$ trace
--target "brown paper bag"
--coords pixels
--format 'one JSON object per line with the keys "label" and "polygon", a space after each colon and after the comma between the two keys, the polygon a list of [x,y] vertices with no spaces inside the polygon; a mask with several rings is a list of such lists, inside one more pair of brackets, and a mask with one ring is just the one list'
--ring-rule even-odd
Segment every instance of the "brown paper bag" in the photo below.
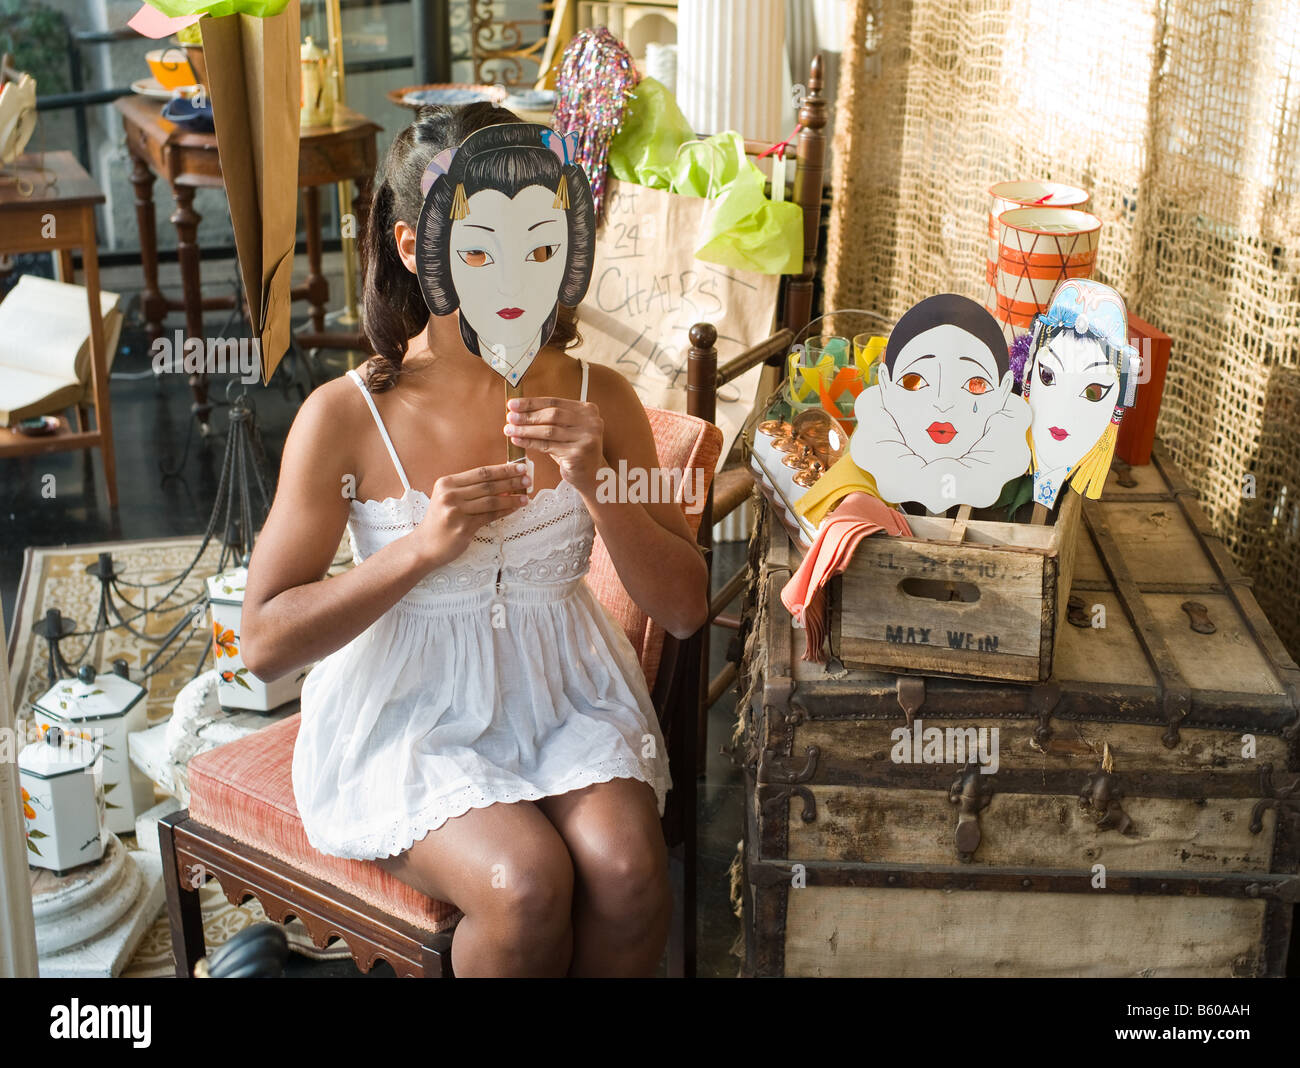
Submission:
{"label": "brown paper bag", "polygon": [[[587,295],[579,310],[579,329],[585,342],[579,351],[584,358],[616,368],[633,383],[644,405],[685,412],[690,326],[707,320],[717,328],[720,365],[769,336],[773,329],[780,276],[740,272],[698,260],[692,255],[710,202],[610,179],[606,191],[604,218],[597,235],[595,265]],[[716,422],[724,433],[724,459],[755,401],[762,369],[759,365],[719,391]]]}
{"label": "brown paper bag", "polygon": [[220,162],[242,276],[255,333],[260,340],[263,381],[267,383],[290,343],[290,294],[297,212],[300,93],[299,4],[294,0],[281,14],[266,19],[240,14],[200,20]]}

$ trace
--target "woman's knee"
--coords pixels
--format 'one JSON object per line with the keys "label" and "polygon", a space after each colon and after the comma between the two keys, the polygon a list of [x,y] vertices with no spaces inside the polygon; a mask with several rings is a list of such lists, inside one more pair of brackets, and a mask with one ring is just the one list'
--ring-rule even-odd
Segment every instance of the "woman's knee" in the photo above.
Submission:
{"label": "woman's knee", "polygon": [[522,833],[517,825],[502,829],[499,819],[465,845],[442,836],[420,840],[407,852],[375,862],[393,876],[430,897],[450,902],[467,915],[480,916],[496,924],[564,927],[570,919],[574,881],[573,863],[563,839],[540,817],[533,833]]}
{"label": "woman's knee", "polygon": [[487,886],[478,901],[478,911],[491,914],[496,921],[524,929],[561,929],[570,923],[574,885],[574,871],[571,859],[563,844],[558,843],[544,849],[533,848],[508,856],[491,865],[487,874]]}
{"label": "woman's knee", "polygon": [[636,835],[629,837],[612,838],[596,854],[585,858],[581,868],[581,876],[586,894],[597,909],[605,915],[626,917],[635,915],[650,916],[657,914],[670,897],[665,851],[662,836]]}

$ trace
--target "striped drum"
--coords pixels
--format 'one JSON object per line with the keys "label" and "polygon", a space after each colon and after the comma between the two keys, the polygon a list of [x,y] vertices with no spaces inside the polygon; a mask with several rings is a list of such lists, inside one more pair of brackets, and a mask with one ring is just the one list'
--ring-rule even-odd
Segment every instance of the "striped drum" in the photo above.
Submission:
{"label": "striped drum", "polygon": [[985,307],[992,313],[997,314],[996,281],[999,241],[997,222],[1000,215],[1007,211],[1022,207],[1085,209],[1090,198],[1089,193],[1083,189],[1049,181],[1021,181],[996,182],[988,191],[991,199],[988,221],[988,251],[986,261],[986,289]]}
{"label": "striped drum", "polygon": [[998,221],[999,247],[996,280],[996,309],[992,312],[1002,324],[1008,340],[1029,330],[1035,315],[1046,308],[1058,283],[1067,278],[1090,278],[1094,266],[1101,221],[1090,213],[1069,209],[1019,208],[1001,213]]}

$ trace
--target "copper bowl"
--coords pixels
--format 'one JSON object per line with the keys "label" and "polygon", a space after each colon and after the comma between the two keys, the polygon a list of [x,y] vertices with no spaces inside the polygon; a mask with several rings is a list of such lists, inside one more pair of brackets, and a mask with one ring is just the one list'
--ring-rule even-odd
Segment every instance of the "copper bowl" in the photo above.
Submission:
{"label": "copper bowl", "polygon": [[[842,457],[847,448],[848,442],[839,426],[827,413],[820,409],[811,409],[799,414],[792,422],[792,432],[796,439],[807,445],[819,462],[825,467],[831,466]],[[832,434],[837,444],[832,446]]]}
{"label": "copper bowl", "polygon": [[757,427],[758,432],[772,437],[787,436],[791,435],[791,424],[781,419],[770,419],[759,423]]}

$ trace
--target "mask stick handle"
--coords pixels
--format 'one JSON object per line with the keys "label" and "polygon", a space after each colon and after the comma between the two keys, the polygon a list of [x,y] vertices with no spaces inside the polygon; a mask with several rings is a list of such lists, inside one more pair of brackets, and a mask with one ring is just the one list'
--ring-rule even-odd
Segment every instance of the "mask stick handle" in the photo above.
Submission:
{"label": "mask stick handle", "polygon": [[[513,462],[525,460],[525,451],[524,447],[517,445],[512,441],[508,441],[507,456],[507,462]],[[506,398],[508,403],[509,398],[522,397],[522,384],[512,384],[506,379]]]}

